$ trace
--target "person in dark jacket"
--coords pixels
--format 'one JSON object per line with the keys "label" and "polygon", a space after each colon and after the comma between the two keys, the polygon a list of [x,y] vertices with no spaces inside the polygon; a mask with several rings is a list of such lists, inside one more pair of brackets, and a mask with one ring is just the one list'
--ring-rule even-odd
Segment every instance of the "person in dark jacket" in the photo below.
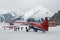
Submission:
{"label": "person in dark jacket", "polygon": [[18,29],[19,32],[20,27],[16,28]]}
{"label": "person in dark jacket", "polygon": [[28,32],[29,31],[27,27],[26,28],[26,32]]}
{"label": "person in dark jacket", "polygon": [[23,28],[24,27],[21,27],[21,31]]}

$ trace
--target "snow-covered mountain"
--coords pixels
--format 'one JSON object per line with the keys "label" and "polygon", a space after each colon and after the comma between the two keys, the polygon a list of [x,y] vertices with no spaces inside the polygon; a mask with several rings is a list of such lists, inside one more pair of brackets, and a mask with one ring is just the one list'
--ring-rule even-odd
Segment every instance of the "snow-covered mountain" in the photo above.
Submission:
{"label": "snow-covered mountain", "polygon": [[7,14],[0,14],[0,22],[7,21],[12,21],[13,20],[15,16],[10,13],[5,13]]}
{"label": "snow-covered mountain", "polygon": [[[5,15],[6,14],[6,16],[8,16],[8,17],[11,16],[9,19],[13,16],[15,17],[15,20],[19,19],[20,20],[20,17],[22,17],[24,20],[27,20],[28,18],[35,18],[35,19],[45,18],[45,17],[52,17],[55,14],[50,12],[49,10],[46,9],[46,8],[40,6],[32,9],[33,9],[29,10],[26,12],[25,13],[23,12],[21,13],[19,11],[11,11],[11,10],[7,11],[4,10],[4,11],[2,11],[2,13]],[[8,19],[7,17],[6,18],[5,17],[2,19],[3,20],[3,19]],[[10,13],[10,14],[6,14],[6,13]],[[1,12],[0,13],[1,14]],[[8,15],[10,15],[8,16]],[[1,19],[1,18],[0,19]]]}
{"label": "snow-covered mountain", "polygon": [[38,18],[36,19],[47,17],[51,17],[55,14],[50,12],[50,11],[43,7],[39,6],[39,7],[34,8],[31,10],[25,13],[24,17],[22,17],[26,20],[29,18]]}

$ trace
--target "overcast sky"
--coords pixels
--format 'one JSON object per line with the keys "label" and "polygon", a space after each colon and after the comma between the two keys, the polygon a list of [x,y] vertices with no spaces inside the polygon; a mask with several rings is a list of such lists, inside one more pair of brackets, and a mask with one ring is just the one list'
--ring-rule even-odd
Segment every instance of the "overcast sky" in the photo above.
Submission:
{"label": "overcast sky", "polygon": [[60,0],[0,0],[0,9],[5,9],[3,8],[10,9],[18,10],[22,12],[23,11],[27,11],[38,6],[42,6],[51,11],[51,12],[55,12],[54,13],[58,11],[59,9],[60,11]]}

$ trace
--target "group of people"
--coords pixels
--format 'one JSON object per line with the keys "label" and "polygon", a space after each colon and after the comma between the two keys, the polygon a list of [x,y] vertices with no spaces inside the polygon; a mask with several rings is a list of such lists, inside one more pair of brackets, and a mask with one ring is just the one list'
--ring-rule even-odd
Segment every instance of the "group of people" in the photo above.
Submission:
{"label": "group of people", "polygon": [[[23,27],[14,27],[14,31],[18,31],[23,30]],[[27,30],[27,26],[25,29]]]}
{"label": "group of people", "polygon": [[19,31],[21,29],[22,31],[23,27],[14,27],[14,31]]}

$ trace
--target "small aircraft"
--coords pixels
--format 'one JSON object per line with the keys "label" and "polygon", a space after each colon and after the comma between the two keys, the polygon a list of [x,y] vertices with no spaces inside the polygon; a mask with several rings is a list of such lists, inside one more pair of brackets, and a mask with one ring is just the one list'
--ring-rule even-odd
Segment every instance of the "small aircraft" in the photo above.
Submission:
{"label": "small aircraft", "polygon": [[[44,34],[46,30],[47,32],[49,29],[49,27],[53,27],[56,26],[56,22],[49,22],[47,17],[44,18],[46,19],[41,22],[5,22],[8,23],[20,23],[24,25],[29,25],[28,28],[26,28],[27,33],[30,29],[32,29],[36,32],[39,30],[44,32]],[[18,26],[3,26],[3,28],[7,28],[11,29],[14,28],[18,28]]]}

